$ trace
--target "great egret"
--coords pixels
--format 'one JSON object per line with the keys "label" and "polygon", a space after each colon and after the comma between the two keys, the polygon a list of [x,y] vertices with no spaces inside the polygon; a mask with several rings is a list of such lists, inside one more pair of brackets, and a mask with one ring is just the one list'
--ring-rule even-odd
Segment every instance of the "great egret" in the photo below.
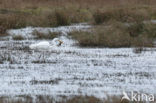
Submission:
{"label": "great egret", "polygon": [[61,44],[64,42],[58,39],[59,38],[54,38],[52,42],[52,46],[48,41],[43,41],[38,43],[32,44],[28,47],[31,49],[36,50],[49,50],[51,48],[61,46]]}

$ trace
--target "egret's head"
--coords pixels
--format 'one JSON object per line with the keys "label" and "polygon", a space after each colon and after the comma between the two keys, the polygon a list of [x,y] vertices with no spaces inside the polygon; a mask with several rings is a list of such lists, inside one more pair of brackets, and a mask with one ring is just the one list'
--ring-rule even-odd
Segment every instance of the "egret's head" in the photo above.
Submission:
{"label": "egret's head", "polygon": [[63,43],[63,41],[59,40],[57,40],[58,44],[57,42],[57,46],[61,46]]}
{"label": "egret's head", "polygon": [[59,44],[58,42],[58,46],[61,46],[63,43],[63,41],[59,40],[58,39]]}
{"label": "egret's head", "polygon": [[53,38],[53,43],[57,46],[61,46],[63,43],[63,41],[59,40],[61,39],[56,38],[54,40]]}

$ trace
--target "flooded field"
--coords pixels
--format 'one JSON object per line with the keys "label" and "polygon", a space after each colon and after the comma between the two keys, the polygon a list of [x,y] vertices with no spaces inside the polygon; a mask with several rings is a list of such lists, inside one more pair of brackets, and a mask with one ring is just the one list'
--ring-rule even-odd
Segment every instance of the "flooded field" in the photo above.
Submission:
{"label": "flooded field", "polygon": [[[31,37],[32,27],[20,30],[12,30],[8,32],[13,35],[17,34],[26,35],[26,40],[16,41],[11,39],[11,36],[5,38],[0,41],[0,91],[0,96],[8,96],[29,95],[33,96],[38,95],[49,95],[53,97],[64,96],[83,95],[94,96],[99,98],[103,98],[109,95],[121,95],[123,91],[129,92],[134,91],[142,93],[146,93],[151,94],[151,93],[156,94],[156,50],[151,48],[147,48],[147,50],[141,53],[137,54],[133,52],[133,48],[118,48],[114,49],[104,48],[81,48],[76,46],[76,42],[72,40],[67,37],[67,33],[71,30],[76,29],[85,29],[89,27],[81,26],[75,26],[74,29],[71,25],[71,27],[61,27],[64,29],[57,28],[49,30],[57,30],[63,34],[59,38],[65,43],[60,47],[51,48],[51,49],[47,51],[37,50],[30,50],[29,47],[30,44],[41,41],[42,40],[30,40]],[[52,40],[47,40],[50,42]]]}

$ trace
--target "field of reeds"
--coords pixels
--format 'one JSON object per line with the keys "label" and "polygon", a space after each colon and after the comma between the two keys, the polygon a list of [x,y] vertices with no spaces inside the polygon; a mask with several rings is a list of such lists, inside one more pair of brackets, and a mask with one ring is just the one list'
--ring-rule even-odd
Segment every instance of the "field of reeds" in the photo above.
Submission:
{"label": "field of reeds", "polygon": [[[95,26],[94,35],[88,35],[88,33],[79,33],[77,32],[73,38],[77,39],[80,43],[81,46],[92,46],[115,47],[120,47],[143,46],[148,46],[152,47],[153,45],[152,43],[155,38],[156,34],[156,29],[155,31],[156,26],[152,24],[144,24],[144,22],[156,19],[156,0],[0,0],[0,35],[3,36],[7,35],[6,31],[9,29],[23,28],[28,26],[39,27],[53,27],[66,25],[70,25],[74,23],[80,23],[85,22]],[[127,28],[122,26],[124,24],[130,25]],[[23,39],[19,37],[15,37],[18,39]],[[95,35],[96,39],[92,40]],[[115,26],[120,24],[120,27]],[[117,37],[117,40],[113,39]],[[99,30],[96,29],[101,29]]]}

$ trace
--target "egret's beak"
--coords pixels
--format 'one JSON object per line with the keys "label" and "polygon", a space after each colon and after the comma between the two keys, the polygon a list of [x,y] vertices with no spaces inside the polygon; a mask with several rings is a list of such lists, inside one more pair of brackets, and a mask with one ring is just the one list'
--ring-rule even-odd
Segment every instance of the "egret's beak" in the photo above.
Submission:
{"label": "egret's beak", "polygon": [[59,43],[58,46],[61,46],[63,43],[63,41],[59,40],[58,39]]}

